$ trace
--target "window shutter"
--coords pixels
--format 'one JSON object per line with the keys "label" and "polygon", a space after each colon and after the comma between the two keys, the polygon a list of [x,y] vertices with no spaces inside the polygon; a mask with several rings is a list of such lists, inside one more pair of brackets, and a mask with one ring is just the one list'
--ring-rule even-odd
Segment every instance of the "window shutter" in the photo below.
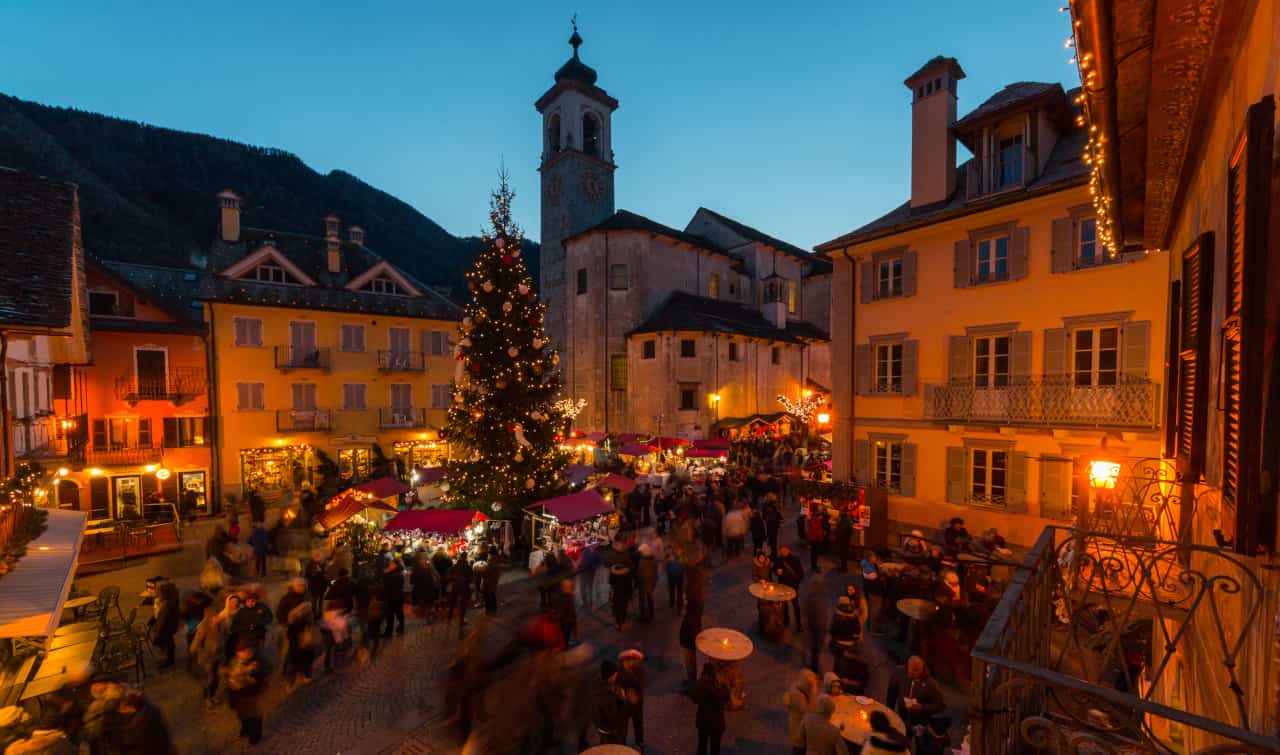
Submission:
{"label": "window shutter", "polygon": [[1027,498],[1027,454],[1022,452],[1009,452],[1007,456],[1006,497],[1006,503],[1008,510],[1014,513],[1025,513]]}
{"label": "window shutter", "polygon": [[1017,331],[1012,334],[1011,341],[1011,379],[1014,385],[1024,385],[1028,383],[1032,372],[1031,364],[1032,358],[1032,333],[1028,331]]}
{"label": "window shutter", "polygon": [[1214,237],[1212,232],[1205,232],[1183,253],[1181,281],[1180,342],[1176,368],[1177,380],[1169,389],[1177,392],[1175,453],[1180,474],[1192,481],[1199,481],[1204,471],[1207,427],[1210,335],[1214,265]]}
{"label": "window shutter", "polygon": [[1040,464],[1041,475],[1040,484],[1040,517],[1067,520],[1071,519],[1070,500],[1070,487],[1072,462],[1066,459],[1043,457]]}
{"label": "window shutter", "polygon": [[234,344],[237,346],[241,346],[246,345],[245,328],[245,322],[243,319],[237,318],[233,320],[234,328]]}
{"label": "window shutter", "polygon": [[140,418],[137,422],[137,443],[140,448],[149,448],[153,447],[152,428],[151,418]]}
{"label": "window shutter", "polygon": [[170,448],[178,447],[180,439],[179,440],[178,418],[174,417],[167,417],[163,419],[163,447]]}
{"label": "window shutter", "polygon": [[1150,335],[1150,321],[1137,321],[1124,324],[1121,334],[1122,347],[1121,366],[1121,372],[1133,381],[1144,381],[1148,376],[1148,358]]}
{"label": "window shutter", "polygon": [[903,346],[902,369],[902,396],[915,396],[918,392],[918,340],[913,339],[904,341]]}
{"label": "window shutter", "polygon": [[874,275],[874,263],[868,261],[860,264],[860,303],[866,304],[874,301],[875,282]]}
{"label": "window shutter", "polygon": [[871,394],[872,376],[872,348],[870,344],[857,344],[855,348],[855,395],[867,395]]}
{"label": "window shutter", "polygon": [[1070,272],[1073,268],[1074,262],[1075,222],[1070,216],[1052,220],[1051,272],[1056,273]]}
{"label": "window shutter", "polygon": [[1010,245],[1009,276],[1010,280],[1019,280],[1027,277],[1029,264],[1030,229],[1026,227],[1018,227],[1013,229],[1010,239]]}
{"label": "window shutter", "polygon": [[106,420],[98,419],[92,420],[92,440],[93,446],[97,449],[101,449],[107,447]]}
{"label": "window shutter", "polygon": [[250,386],[250,408],[260,410],[265,407],[264,396],[264,383],[252,383]]}
{"label": "window shutter", "polygon": [[1166,329],[1166,361],[1164,367],[1164,404],[1163,413],[1164,443],[1164,458],[1174,457],[1177,443],[1178,370],[1180,342],[1181,281],[1175,280],[1170,283]]}
{"label": "window shutter", "polygon": [[951,382],[967,382],[970,377],[970,357],[971,345],[969,336],[950,336],[949,341],[949,378]]}
{"label": "window shutter", "polygon": [[917,288],[917,253],[913,250],[909,250],[904,253],[902,271],[902,278],[903,296],[911,296],[915,295]]}
{"label": "window shutter", "polygon": [[916,493],[917,443],[901,443],[900,494],[905,497],[914,497]]}
{"label": "window shutter", "polygon": [[110,504],[109,481],[106,477],[95,477],[90,479],[90,519],[105,519],[110,517]]}
{"label": "window shutter", "polygon": [[1066,328],[1052,328],[1044,330],[1044,367],[1043,374],[1044,378],[1056,378],[1066,375],[1068,371],[1067,348],[1068,335]]}
{"label": "window shutter", "polygon": [[237,395],[236,408],[239,410],[249,409],[249,384],[245,383],[236,383]]}
{"label": "window shutter", "polygon": [[955,242],[954,249],[954,287],[959,288],[969,287],[971,283],[971,264],[970,243],[968,239],[963,239]]}
{"label": "window shutter", "polygon": [[854,460],[855,478],[858,483],[871,486],[873,478],[872,473],[871,450],[870,441],[865,440],[854,440]]}
{"label": "window shutter", "polygon": [[1223,330],[1221,350],[1221,376],[1219,390],[1219,401],[1222,419],[1221,478],[1221,497],[1225,508],[1236,511],[1245,493],[1241,490],[1242,436],[1242,409],[1244,401],[1242,386],[1243,343],[1238,322]]}
{"label": "window shutter", "polygon": [[951,503],[962,504],[966,503],[965,491],[967,474],[966,475],[967,453],[964,447],[948,447],[946,451],[947,501]]}

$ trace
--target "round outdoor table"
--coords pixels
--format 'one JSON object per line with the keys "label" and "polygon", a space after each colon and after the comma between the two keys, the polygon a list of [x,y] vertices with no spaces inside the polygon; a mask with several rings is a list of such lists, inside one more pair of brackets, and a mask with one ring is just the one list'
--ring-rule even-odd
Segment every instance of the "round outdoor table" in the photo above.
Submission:
{"label": "round outdoor table", "polygon": [[915,651],[918,646],[919,622],[930,622],[936,615],[939,609],[938,604],[931,600],[916,598],[907,598],[897,601],[897,607],[898,611],[909,618],[906,646],[909,652]]}
{"label": "round outdoor table", "polygon": [[840,728],[842,737],[847,741],[860,746],[871,736],[870,717],[874,711],[883,712],[888,718],[892,726],[901,733],[906,734],[905,726],[898,714],[888,707],[869,697],[845,694],[833,698],[836,708],[830,722]]}
{"label": "round outdoor table", "polygon": [[638,751],[628,746],[613,744],[605,744],[592,747],[581,752],[580,755],[638,755]]}
{"label": "round outdoor table", "polygon": [[796,598],[796,590],[786,585],[770,582],[754,582],[749,585],[749,593],[758,599],[758,607],[761,634],[767,639],[776,641],[782,638],[786,616],[786,603]]}
{"label": "round outdoor table", "polygon": [[730,699],[727,707],[731,710],[741,710],[745,703],[745,694],[740,667],[740,662],[751,655],[754,649],[752,642],[746,635],[735,630],[724,628],[710,628],[702,631],[695,637],[695,647],[704,655],[708,657],[716,670],[718,680],[730,691]]}

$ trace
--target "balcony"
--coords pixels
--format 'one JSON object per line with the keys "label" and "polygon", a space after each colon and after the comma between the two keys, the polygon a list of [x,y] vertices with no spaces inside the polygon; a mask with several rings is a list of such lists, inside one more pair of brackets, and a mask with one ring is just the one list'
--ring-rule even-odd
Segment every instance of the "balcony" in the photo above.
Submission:
{"label": "balcony", "polygon": [[1267,647],[1275,642],[1274,613],[1277,573],[1257,560],[1213,547],[1062,527],[1047,527],[1013,578],[972,649],[970,744],[973,755],[1019,755],[1036,752],[1165,752],[1208,753],[1280,752],[1280,739],[1270,733],[1275,672],[1265,660]]}
{"label": "balcony", "polygon": [[115,397],[132,405],[144,400],[166,400],[178,405],[205,393],[207,386],[206,371],[201,367],[171,367],[165,377],[139,376],[131,372],[115,380]]}
{"label": "balcony", "polygon": [[970,381],[958,381],[945,384],[925,386],[925,417],[938,422],[1071,427],[1113,427],[1133,429],[1155,429],[1159,421],[1158,385],[1146,380],[1125,380],[1115,385],[1093,386],[1075,386],[1065,378],[1028,378],[1002,387],[978,388]]}
{"label": "balcony", "polygon": [[331,430],[331,413],[327,410],[277,410],[276,415],[276,424],[278,432],[322,432]]}
{"label": "balcony", "polygon": [[305,350],[295,348],[291,346],[274,346],[274,363],[276,368],[284,371],[304,369],[328,370],[330,366],[330,350],[326,348],[320,348]]}
{"label": "balcony", "polygon": [[393,407],[389,408],[379,408],[380,427],[384,429],[420,429],[428,427],[425,409],[419,409]]}
{"label": "balcony", "polygon": [[101,447],[93,446],[88,453],[87,460],[91,466],[139,466],[161,462],[162,450],[159,446],[115,445],[109,445]]}
{"label": "balcony", "polygon": [[421,352],[393,351],[378,351],[378,370],[385,372],[425,372],[425,355]]}
{"label": "balcony", "polygon": [[25,418],[16,418],[12,429],[14,454],[17,460],[38,461],[64,460],[75,465],[83,461],[88,440],[88,415],[60,416],[43,414]]}

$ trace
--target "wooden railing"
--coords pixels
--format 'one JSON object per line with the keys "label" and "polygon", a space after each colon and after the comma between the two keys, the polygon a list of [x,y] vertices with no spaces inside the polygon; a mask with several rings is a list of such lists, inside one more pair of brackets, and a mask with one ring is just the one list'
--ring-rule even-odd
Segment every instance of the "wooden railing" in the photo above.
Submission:
{"label": "wooden railing", "polygon": [[1006,385],[987,388],[976,387],[972,380],[925,385],[925,414],[927,418],[942,422],[972,422],[988,424],[1094,427],[1114,427],[1152,429],[1158,425],[1158,385],[1146,380],[1124,380],[1115,385],[1075,386],[1067,378],[1023,378],[1012,380]]}

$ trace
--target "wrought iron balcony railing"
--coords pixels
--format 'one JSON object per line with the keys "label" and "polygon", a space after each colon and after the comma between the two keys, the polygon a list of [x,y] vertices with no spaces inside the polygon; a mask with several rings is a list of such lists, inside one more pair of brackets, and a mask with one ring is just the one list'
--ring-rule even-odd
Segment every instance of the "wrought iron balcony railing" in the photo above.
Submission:
{"label": "wrought iron balcony railing", "polygon": [[303,432],[326,431],[331,429],[331,414],[328,410],[318,409],[314,410],[280,410],[276,412],[277,430],[281,432]]}
{"label": "wrought iron balcony railing", "polygon": [[274,359],[275,367],[282,370],[305,369],[313,369],[328,370],[330,366],[330,350],[326,348],[320,348],[302,349],[291,346],[274,346]]}
{"label": "wrought iron balcony railing", "polygon": [[425,371],[425,355],[421,352],[397,351],[378,351],[378,362],[379,370],[386,372],[420,372]]}
{"label": "wrought iron balcony railing", "polygon": [[1115,385],[1075,386],[1067,378],[1025,378],[1002,386],[986,388],[976,387],[972,381],[956,381],[925,386],[925,413],[927,418],[942,422],[972,422],[995,424],[1078,427],[1110,427],[1153,429],[1158,425],[1158,386],[1150,381],[1122,381]]}
{"label": "wrought iron balcony railing", "polygon": [[409,408],[393,407],[389,408],[379,408],[380,427],[386,429],[415,429],[427,427],[426,410]]}
{"label": "wrought iron balcony railing", "polygon": [[115,395],[117,399],[133,404],[145,400],[165,400],[182,403],[206,392],[207,382],[205,369],[198,367],[180,366],[182,367],[170,367],[166,376],[142,376],[132,373],[117,378],[115,382]]}
{"label": "wrought iron balcony railing", "polygon": [[162,459],[162,449],[158,446],[118,445],[109,445],[101,447],[94,446],[90,449],[87,458],[88,463],[95,466],[133,466],[157,463]]}
{"label": "wrought iron balcony railing", "polygon": [[1265,655],[1275,633],[1264,606],[1276,606],[1277,577],[1254,560],[1213,547],[1049,526],[1019,568],[972,650],[970,747],[974,755],[1021,755],[1034,752],[1280,753],[1280,739],[1270,734],[1269,694],[1275,685]]}

